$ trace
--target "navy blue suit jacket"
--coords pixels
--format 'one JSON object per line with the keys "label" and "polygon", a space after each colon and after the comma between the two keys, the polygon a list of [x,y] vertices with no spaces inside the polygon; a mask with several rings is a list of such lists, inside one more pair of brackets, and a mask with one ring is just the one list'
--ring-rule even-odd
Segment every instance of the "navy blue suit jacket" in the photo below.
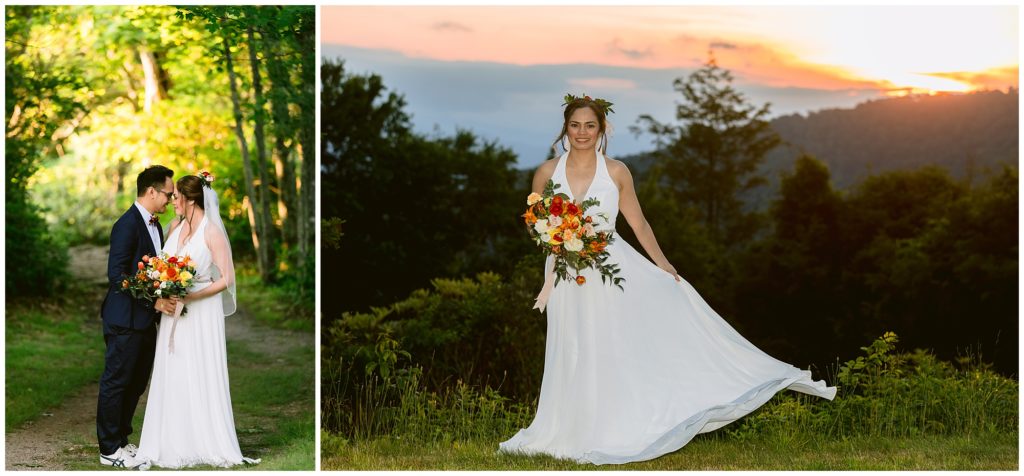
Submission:
{"label": "navy blue suit jacket", "polygon": [[[106,324],[130,329],[147,329],[159,314],[154,307],[154,303],[144,299],[135,299],[130,293],[122,291],[122,280],[138,271],[137,263],[141,261],[143,255],[157,256],[148,228],[148,224],[143,218],[142,214],[133,203],[130,207],[113,225],[110,237],[110,246],[108,262],[108,272],[109,288],[105,299],[101,307],[101,317]],[[163,239],[162,230],[158,226],[158,233],[162,243]]]}

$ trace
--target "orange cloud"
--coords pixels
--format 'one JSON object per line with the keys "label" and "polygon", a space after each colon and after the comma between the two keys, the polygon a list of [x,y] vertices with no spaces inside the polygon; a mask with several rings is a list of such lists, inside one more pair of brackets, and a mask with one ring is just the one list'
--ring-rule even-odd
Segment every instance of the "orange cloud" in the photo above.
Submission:
{"label": "orange cloud", "polygon": [[664,56],[676,58],[687,67],[695,68],[707,62],[709,53],[714,55],[718,65],[731,71],[738,82],[776,87],[806,88],[832,90],[871,88],[877,87],[878,83],[861,79],[842,68],[808,63],[774,45],[733,41],[729,41],[719,38],[701,38],[684,35],[680,35],[672,39],[671,43],[666,44]]}
{"label": "orange cloud", "polygon": [[970,85],[972,90],[979,90],[983,89],[996,90],[1001,90],[1005,89],[1009,86],[1017,87],[1019,80],[1019,67],[1013,66],[1012,67],[996,68],[992,68],[978,72],[957,72],[927,73],[931,76],[948,79]]}

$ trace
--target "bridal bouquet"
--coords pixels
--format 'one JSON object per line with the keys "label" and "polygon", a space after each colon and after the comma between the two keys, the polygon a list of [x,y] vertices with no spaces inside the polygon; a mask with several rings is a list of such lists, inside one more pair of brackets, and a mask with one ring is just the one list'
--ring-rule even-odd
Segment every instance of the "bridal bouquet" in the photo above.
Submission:
{"label": "bridal bouquet", "polygon": [[[185,297],[193,283],[196,270],[190,257],[169,256],[165,252],[156,257],[143,256],[142,261],[138,262],[138,272],[122,281],[122,288],[136,298],[142,298],[152,302],[158,298]],[[181,315],[185,314],[187,310],[182,308]]]}
{"label": "bridal bouquet", "polygon": [[[602,282],[614,284],[622,289],[621,282],[625,279],[618,276],[618,265],[606,263],[609,253],[604,249],[613,241],[612,231],[596,231],[594,227],[595,216],[587,215],[586,210],[601,203],[597,198],[590,198],[580,204],[570,201],[566,194],[554,192],[561,186],[549,180],[545,187],[544,194],[532,193],[528,196],[526,213],[522,215],[531,236],[544,253],[555,257],[554,270],[559,279],[583,285],[587,280],[578,271],[588,267],[600,271]],[[596,214],[597,218],[608,222],[608,218],[603,214]],[[569,268],[575,270],[576,277],[570,276]]]}

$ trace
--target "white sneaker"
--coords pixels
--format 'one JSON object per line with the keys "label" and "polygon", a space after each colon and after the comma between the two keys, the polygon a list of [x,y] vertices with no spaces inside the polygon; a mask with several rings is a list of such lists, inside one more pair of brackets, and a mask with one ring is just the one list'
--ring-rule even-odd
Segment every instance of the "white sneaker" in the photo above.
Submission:
{"label": "white sneaker", "polygon": [[126,452],[124,448],[119,448],[113,455],[100,455],[100,465],[124,468],[133,468],[139,465],[139,464],[131,455]]}
{"label": "white sneaker", "polygon": [[122,450],[132,457],[136,457],[138,449],[136,445],[129,443],[127,445],[121,448]]}

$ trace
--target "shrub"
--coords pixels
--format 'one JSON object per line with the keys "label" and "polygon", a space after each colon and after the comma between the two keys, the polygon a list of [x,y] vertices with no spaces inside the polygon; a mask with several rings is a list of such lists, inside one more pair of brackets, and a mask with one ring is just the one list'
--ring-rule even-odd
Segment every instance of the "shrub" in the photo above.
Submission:
{"label": "shrub", "polygon": [[5,288],[9,300],[27,296],[50,296],[62,288],[64,279],[67,275],[68,254],[65,245],[52,238],[37,208],[28,201],[8,199],[6,206],[6,246]]}
{"label": "shrub", "polygon": [[809,395],[787,393],[777,397],[727,431],[730,436],[741,438],[767,434],[785,435],[794,432],[810,433],[821,436],[844,437],[863,435],[880,437],[900,437],[924,435],[956,435],[967,436],[986,433],[1017,433],[1019,413],[1018,406],[1019,382],[996,373],[974,356],[966,356],[958,362],[959,368],[951,363],[940,361],[930,352],[918,349],[909,353],[895,352],[898,337],[893,332],[888,332],[868,346],[862,348],[865,354],[843,364],[837,372],[839,392],[832,403]]}

